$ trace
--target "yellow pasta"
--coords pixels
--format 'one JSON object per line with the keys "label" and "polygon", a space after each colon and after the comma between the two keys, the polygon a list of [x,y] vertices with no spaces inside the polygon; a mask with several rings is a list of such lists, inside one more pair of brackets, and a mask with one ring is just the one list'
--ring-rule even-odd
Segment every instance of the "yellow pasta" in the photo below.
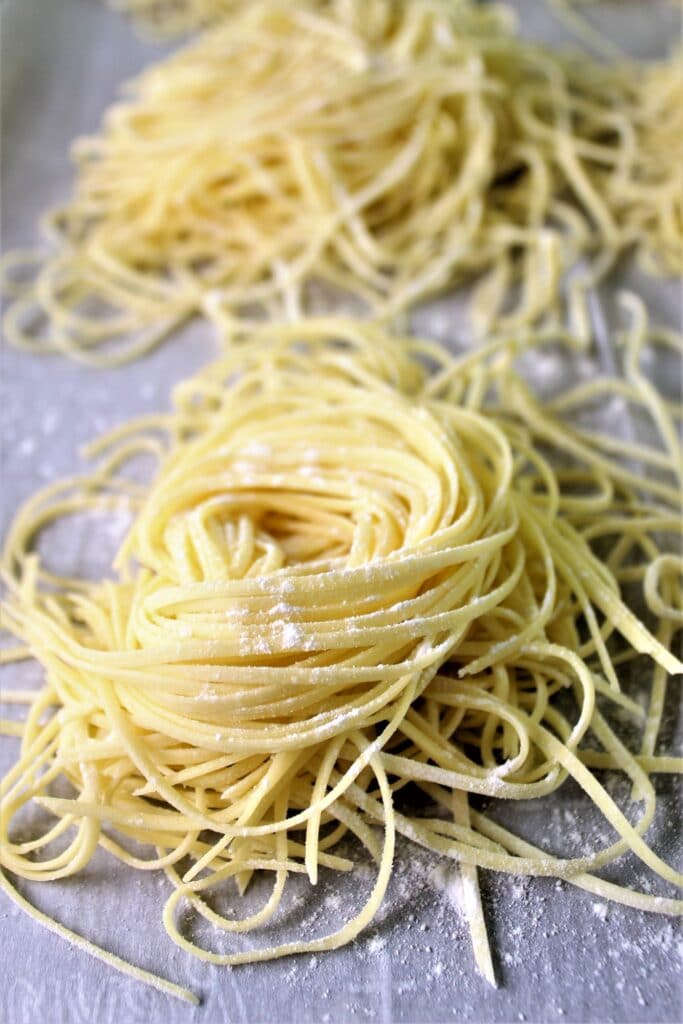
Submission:
{"label": "yellow pasta", "polygon": [[[591,378],[543,403],[524,380],[516,363],[560,342],[568,359],[575,341],[556,332],[502,335],[458,359],[433,343],[390,337],[378,325],[333,318],[263,326],[233,336],[226,356],[174,390],[173,412],[123,427],[91,447],[92,473],[52,485],[23,506],[7,537],[3,562],[8,591],[1,621],[45,668],[46,682],[29,707],[16,764],[0,785],[2,887],[12,894],[11,876],[32,881],[60,880],[81,871],[99,845],[135,870],[164,871],[171,885],[162,919],[175,944],[211,963],[235,964],[340,947],[373,919],[390,879],[396,833],[462,865],[476,959],[491,981],[493,972],[477,885],[477,869],[552,876],[641,910],[680,914],[682,901],[618,886],[595,873],[629,850],[667,884],[682,879],[645,841],[656,807],[652,773],[681,771],[681,760],[655,752],[668,675],[683,670],[671,641],[681,622],[679,403],[658,395],[641,368],[644,347],[682,347],[677,335],[649,330],[638,301],[630,297],[625,379]],[[186,904],[224,933],[251,931],[275,916],[289,875],[352,870],[353,863],[334,849],[344,836],[354,836],[377,863],[377,879],[361,912],[328,934],[245,952],[221,952],[192,943],[178,924],[177,909]],[[573,777],[616,835],[572,858],[525,843],[468,802],[470,795],[517,800],[548,797]],[[78,512],[111,515],[124,503],[135,516],[108,580],[61,579],[35,553],[44,526]],[[583,414],[607,400],[626,401],[648,417],[658,441],[633,453],[597,426],[575,426]],[[218,914],[206,897],[234,881],[243,892],[254,873],[270,874],[274,890],[260,912],[239,920]],[[647,712],[621,688],[621,666],[639,655],[652,667],[651,701]],[[619,807],[595,774],[606,768],[626,773],[640,802],[636,817]],[[35,800],[55,822],[29,842],[13,838],[13,820]],[[412,781],[449,814],[424,818],[402,802],[401,790]],[[614,729],[613,709],[644,725],[642,747],[630,751]],[[139,452],[158,455],[159,470],[146,488],[132,481],[128,464]],[[51,786],[68,778],[76,795],[57,795]],[[631,608],[621,585],[641,592]],[[70,836],[56,854],[48,844],[58,836]]]}
{"label": "yellow pasta", "polygon": [[[635,246],[658,273],[676,274],[683,265],[680,168],[683,164],[683,86],[677,59],[637,68],[554,53],[518,39],[508,9],[445,0],[336,0],[325,6],[254,0],[128,85],[124,100],[107,111],[101,134],[75,142],[77,173],[73,197],[43,222],[55,245],[49,254],[9,254],[4,267],[5,287],[16,294],[3,320],[8,340],[36,352],[58,351],[101,366],[139,356],[196,313],[213,319],[282,309],[283,298],[298,289],[301,309],[314,311],[316,282],[353,297],[380,318],[388,319],[453,283],[476,282],[471,308],[472,331],[483,336],[494,324],[503,329],[564,319],[563,290],[578,331],[585,321],[581,298],[586,279],[606,271],[622,252]],[[568,282],[565,275],[582,260],[590,264]]]}

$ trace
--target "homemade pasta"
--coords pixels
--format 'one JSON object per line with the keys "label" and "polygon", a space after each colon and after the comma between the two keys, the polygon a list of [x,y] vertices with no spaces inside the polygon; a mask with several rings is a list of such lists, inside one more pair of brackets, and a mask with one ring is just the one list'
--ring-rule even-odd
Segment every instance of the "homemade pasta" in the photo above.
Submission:
{"label": "homemade pasta", "polygon": [[[681,901],[601,879],[600,870],[630,850],[663,882],[680,885],[681,877],[645,840],[657,806],[651,775],[682,770],[681,760],[656,750],[668,676],[683,669],[672,643],[683,621],[680,546],[680,402],[657,394],[643,369],[645,351],[681,350],[680,337],[648,328],[640,302],[628,296],[624,379],[594,376],[542,401],[516,367],[521,358],[545,359],[556,344],[570,360],[574,338],[556,332],[503,335],[458,358],[430,342],[390,337],[379,326],[337,318],[268,325],[233,335],[226,356],[175,389],[172,412],[121,427],[91,446],[91,475],[53,484],[22,507],[7,537],[3,561],[7,592],[1,620],[21,645],[5,659],[32,654],[46,669],[45,687],[31,696],[25,724],[5,723],[9,743],[20,737],[19,759],[2,782],[1,887],[21,901],[8,877],[51,882],[80,872],[99,846],[135,870],[164,871],[171,886],[162,919],[175,944],[214,964],[235,964],[339,947],[372,921],[390,880],[396,833],[461,865],[473,897],[466,902],[477,962],[490,981],[494,978],[476,881],[478,869],[554,877],[639,910],[680,915]],[[352,870],[346,836],[355,838],[377,865],[377,878],[362,910],[324,935],[241,952],[191,942],[178,923],[184,905],[230,936],[274,920],[289,875]],[[478,798],[547,799],[571,777],[606,819],[605,843],[574,856],[538,848],[501,827]],[[110,577],[99,582],[57,576],[50,566],[49,526],[77,514],[118,515],[123,505],[134,517]],[[234,881],[243,893],[254,873],[270,875],[274,886],[262,910],[239,920],[216,911],[211,896]],[[653,441],[627,444],[585,417],[598,406],[624,402],[648,422]],[[34,802],[51,815],[44,834],[16,839],[12,823]],[[620,807],[598,776],[605,768],[626,773],[637,809]],[[623,685],[625,665],[639,657],[648,697],[644,708]],[[131,460],[141,453],[158,457],[159,471],[146,487],[134,481]],[[619,714],[642,726],[642,743],[630,750],[618,733]],[[401,792],[411,782],[440,810],[426,817]]]}
{"label": "homemade pasta", "polygon": [[53,252],[9,254],[4,265],[4,288],[15,295],[3,320],[7,339],[34,352],[59,351],[97,365],[111,365],[143,354],[189,317],[283,312],[283,297],[298,289],[303,311],[315,312],[315,283],[322,282],[338,297],[352,297],[378,318],[388,320],[431,294],[462,282],[475,282],[470,321],[473,333],[565,320],[567,302],[576,332],[585,329],[585,283],[605,272],[625,250],[636,246],[652,271],[676,275],[683,266],[680,168],[683,164],[683,86],[678,59],[636,67],[623,62],[610,65],[546,50],[517,38],[509,9],[444,0],[330,0],[329,5],[253,0],[128,85],[124,99],[107,111],[101,133],[74,144],[77,173],[72,199],[43,220]]}

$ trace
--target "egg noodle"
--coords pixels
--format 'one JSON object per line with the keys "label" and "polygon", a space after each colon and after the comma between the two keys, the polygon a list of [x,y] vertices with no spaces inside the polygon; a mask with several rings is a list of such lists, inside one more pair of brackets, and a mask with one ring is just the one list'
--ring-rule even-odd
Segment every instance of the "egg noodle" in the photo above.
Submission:
{"label": "egg noodle", "polygon": [[[672,644],[682,623],[679,402],[656,392],[643,367],[651,356],[681,355],[681,337],[648,327],[640,301],[628,295],[623,379],[594,375],[542,400],[520,374],[520,359],[577,359],[573,336],[552,331],[505,334],[458,358],[432,342],[392,337],[377,325],[335,317],[237,330],[225,357],[174,389],[172,411],[123,426],[91,445],[92,473],[50,485],[24,505],[8,534],[2,563],[7,590],[1,621],[22,646],[4,651],[5,661],[32,655],[46,670],[42,691],[7,691],[6,700],[29,703],[25,722],[5,721],[5,731],[22,743],[16,763],[2,781],[1,886],[26,908],[9,875],[33,882],[63,879],[83,870],[99,846],[134,870],[164,871],[172,887],[163,911],[165,929],[177,945],[210,963],[235,965],[348,944],[374,919],[391,877],[396,833],[462,866],[476,960],[491,982],[493,971],[477,882],[478,869],[554,877],[639,910],[681,914],[682,901],[618,885],[596,873],[629,851],[663,881],[680,885],[682,877],[645,842],[657,808],[652,775],[682,771],[683,760],[657,751],[668,676],[683,670]],[[230,951],[199,947],[180,928],[178,910],[186,905],[221,932],[245,933],[274,921],[289,875],[352,870],[344,837],[354,837],[377,864],[376,881],[360,913],[322,937]],[[577,857],[532,845],[495,822],[495,801],[548,798],[572,778],[604,818],[615,837]],[[123,506],[135,516],[108,578],[98,581],[58,576],[50,566],[50,531],[76,514],[117,515]],[[239,919],[221,914],[211,901],[233,879],[243,893],[254,873],[272,876],[272,893],[260,910]],[[653,434],[647,442],[620,442],[614,431],[614,407],[627,405]],[[33,801],[51,816],[42,836],[15,838],[13,823]],[[633,805],[623,810],[598,778],[605,768],[623,773],[633,783]],[[158,457],[158,471],[149,485],[137,483],[131,469],[140,453]],[[634,658],[648,694],[645,708],[621,685]],[[412,782],[440,809],[425,817],[402,791]],[[617,728],[624,714],[642,729],[642,742],[630,750]],[[595,408],[609,409],[609,430],[586,419]]]}
{"label": "egg noodle", "polygon": [[327,5],[254,0],[128,84],[124,99],[107,111],[101,134],[75,142],[76,181],[72,198],[42,221],[54,251],[9,253],[3,264],[4,289],[15,296],[3,320],[8,341],[35,352],[58,351],[100,366],[134,358],[159,343],[173,328],[198,313],[214,319],[218,308],[244,316],[258,307],[272,314],[294,284],[303,288],[306,312],[315,311],[310,285],[320,281],[385,320],[449,285],[472,281],[471,330],[482,337],[493,327],[506,330],[535,323],[566,322],[566,299],[576,332],[585,332],[584,286],[634,245],[655,273],[676,274],[683,268],[683,222],[680,168],[683,164],[683,81],[677,59],[637,66],[555,53],[517,38],[510,9],[455,0],[331,0]]}

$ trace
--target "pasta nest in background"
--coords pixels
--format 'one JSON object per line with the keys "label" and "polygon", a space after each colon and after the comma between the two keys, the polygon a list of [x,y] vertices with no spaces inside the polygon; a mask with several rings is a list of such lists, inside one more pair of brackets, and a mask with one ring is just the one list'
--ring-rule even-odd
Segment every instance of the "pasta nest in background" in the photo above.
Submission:
{"label": "pasta nest in background", "polygon": [[73,150],[77,171],[73,198],[45,219],[56,246],[52,255],[8,254],[4,286],[17,294],[4,319],[8,340],[36,351],[57,349],[102,366],[133,358],[156,344],[183,320],[200,312],[220,323],[258,308],[314,308],[313,281],[359,300],[379,316],[390,317],[449,285],[475,280],[471,326],[482,336],[494,324],[507,329],[562,315],[563,276],[584,256],[595,264],[565,286],[577,332],[589,331],[582,296],[590,275],[603,273],[627,247],[640,246],[658,272],[677,273],[683,265],[680,177],[683,89],[675,60],[641,68],[555,53],[519,39],[506,8],[426,0],[403,4],[380,0],[295,5],[264,0],[245,5],[128,85],[126,99],[108,110],[101,134],[77,141]]}

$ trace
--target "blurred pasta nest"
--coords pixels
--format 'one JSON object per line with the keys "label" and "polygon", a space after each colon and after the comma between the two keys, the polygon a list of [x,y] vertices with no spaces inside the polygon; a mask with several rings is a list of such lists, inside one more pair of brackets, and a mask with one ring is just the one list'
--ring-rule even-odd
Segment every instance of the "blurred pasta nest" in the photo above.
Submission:
{"label": "blurred pasta nest", "polygon": [[[553,410],[539,403],[513,367],[520,352],[544,338],[500,339],[458,360],[433,343],[390,338],[375,326],[335,320],[262,327],[211,367],[176,388],[173,413],[120,429],[97,446],[101,462],[90,477],[53,485],[26,505],[8,535],[4,565],[10,588],[2,619],[48,670],[46,687],[34,700],[23,734],[21,759],[4,784],[2,862],[5,868],[36,881],[73,874],[86,864],[99,844],[135,868],[165,868],[174,886],[164,917],[174,941],[212,961],[233,963],[340,945],[371,921],[390,878],[395,830],[466,866],[557,876],[639,907],[676,912],[678,903],[621,888],[587,873],[630,849],[665,880],[681,880],[641,838],[654,816],[654,752],[628,752],[597,707],[596,696],[636,718],[643,710],[620,690],[615,664],[641,653],[664,674],[682,669],[667,643],[681,617],[680,568],[675,553],[660,553],[654,540],[676,532],[676,454],[653,453],[654,479],[634,473],[614,437],[567,426],[562,415],[624,393],[649,410],[668,444],[671,408],[644,386],[639,364],[647,330],[637,316],[626,385],[599,379],[567,390]],[[379,877],[363,911],[330,936],[240,953],[199,951],[179,930],[173,911],[183,897],[215,925],[233,932],[257,927],[275,913],[289,873],[305,871],[314,882],[320,866],[349,870],[352,862],[332,850],[346,833],[355,834],[379,864]],[[616,842],[577,858],[557,857],[524,843],[460,800],[465,793],[519,799],[552,793],[571,774],[619,833]],[[116,576],[100,582],[60,579],[43,568],[32,546],[45,525],[75,511],[109,512],[126,498],[137,514],[116,560]],[[258,869],[274,874],[274,891],[262,911],[238,921],[220,915],[205,898],[212,887],[234,876],[243,888]],[[632,825],[591,771],[591,764],[626,771],[643,801],[641,817]],[[58,819],[41,839],[21,844],[9,832],[12,818],[35,797]],[[659,625],[652,633],[621,600],[620,574],[643,585],[647,604]],[[394,802],[410,781],[456,817],[424,817]],[[151,450],[162,456],[156,480],[141,489],[124,472],[131,456]],[[76,788],[74,797],[52,794],[49,785],[62,775]],[[621,538],[605,561],[590,548],[616,534]],[[53,856],[50,843],[69,829],[76,834]],[[590,729],[602,752],[579,747]],[[658,343],[676,347],[680,341],[665,333]],[[558,469],[541,446],[567,463]],[[383,842],[371,825],[384,825]]]}
{"label": "blurred pasta nest", "polygon": [[[283,299],[313,309],[312,281],[355,297],[383,316],[389,316],[450,285],[475,280],[471,323],[482,336],[494,323],[507,329],[558,316],[563,275],[585,256],[595,265],[566,286],[576,330],[588,330],[580,298],[587,275],[604,272],[626,248],[636,245],[656,272],[678,273],[683,262],[679,166],[683,159],[683,88],[675,59],[637,69],[623,61],[610,65],[545,49],[517,38],[508,8],[438,0],[308,3],[258,2],[238,5],[220,22],[127,85],[127,96],[107,112],[101,134],[76,141],[73,151],[77,172],[73,198],[44,220],[56,246],[52,255],[8,257],[4,286],[18,294],[5,319],[8,339],[36,350],[57,348],[79,358],[104,364],[132,358],[159,342],[178,323],[199,312],[219,321],[263,306],[281,310]],[[30,283],[16,275],[17,265],[36,269]]]}

